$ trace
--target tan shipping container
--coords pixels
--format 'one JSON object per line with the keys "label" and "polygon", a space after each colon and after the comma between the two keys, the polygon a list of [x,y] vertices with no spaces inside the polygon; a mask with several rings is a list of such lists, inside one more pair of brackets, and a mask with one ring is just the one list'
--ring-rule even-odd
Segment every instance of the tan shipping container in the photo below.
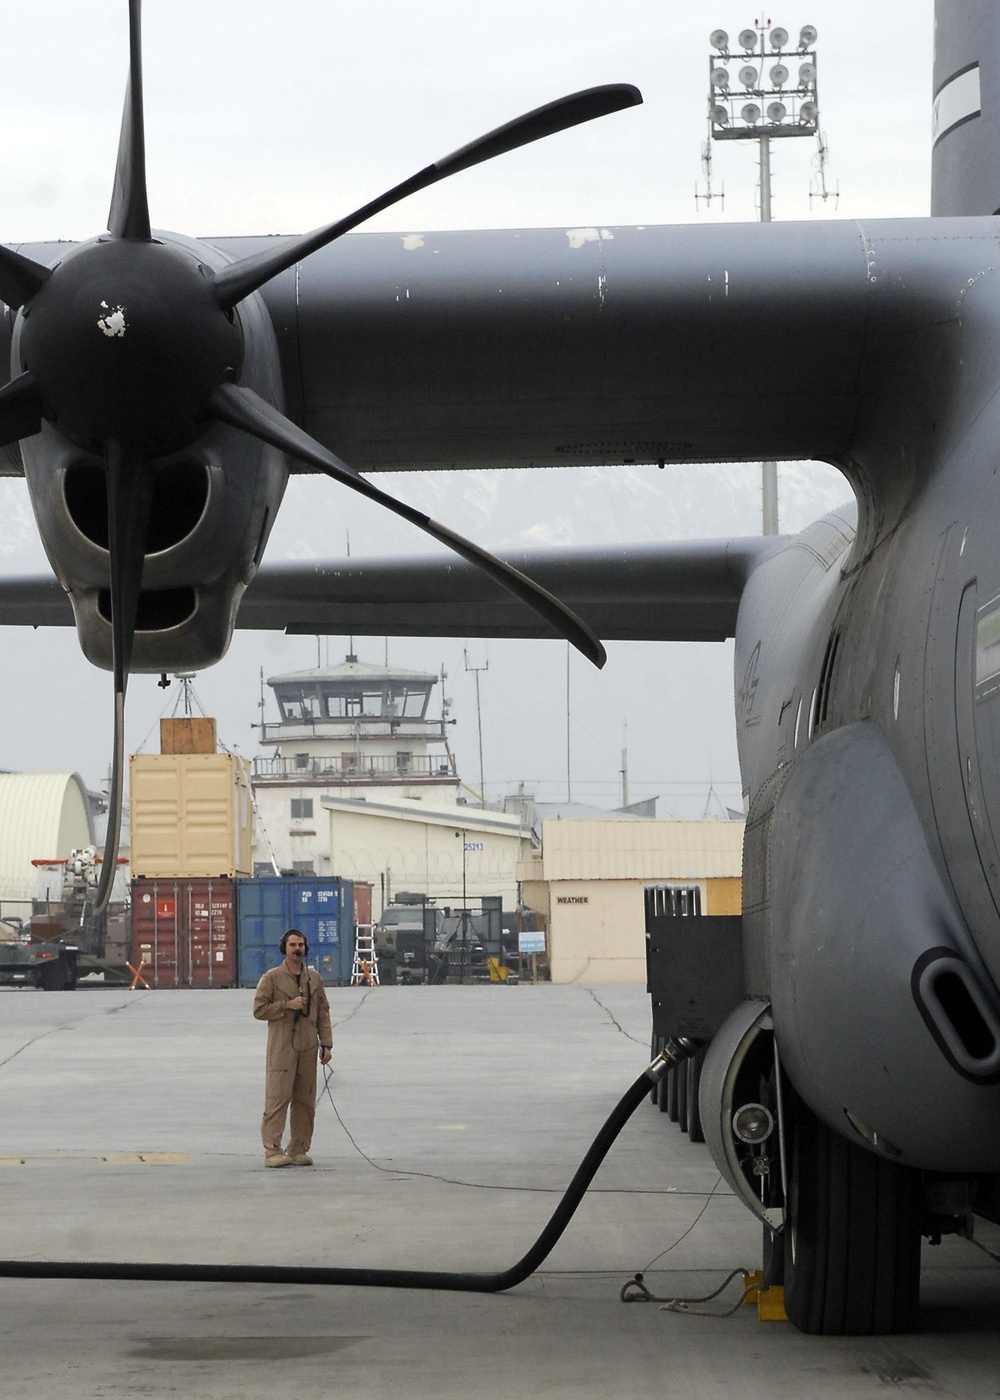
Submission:
{"label": "tan shipping container", "polygon": [[134,878],[247,876],[252,873],[253,814],[247,767],[234,754],[185,754],[133,755],[130,760],[131,867]]}

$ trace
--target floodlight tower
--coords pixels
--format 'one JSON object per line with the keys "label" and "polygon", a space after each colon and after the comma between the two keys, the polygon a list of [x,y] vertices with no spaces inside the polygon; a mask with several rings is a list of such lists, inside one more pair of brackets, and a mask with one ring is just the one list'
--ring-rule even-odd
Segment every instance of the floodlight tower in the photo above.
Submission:
{"label": "floodlight tower", "polygon": [[[730,52],[728,32],[714,29],[709,40],[715,52],[709,56],[709,139],[755,141],[759,149],[761,222],[771,222],[770,142],[775,138],[817,136],[819,113],[817,88],[816,27],[802,26],[797,47],[792,48],[788,31],[767,21],[754,21],[754,27],[742,30],[738,37],[738,52]],[[763,462],[763,534],[778,534],[777,464]],[[731,82],[731,64],[739,86]]]}

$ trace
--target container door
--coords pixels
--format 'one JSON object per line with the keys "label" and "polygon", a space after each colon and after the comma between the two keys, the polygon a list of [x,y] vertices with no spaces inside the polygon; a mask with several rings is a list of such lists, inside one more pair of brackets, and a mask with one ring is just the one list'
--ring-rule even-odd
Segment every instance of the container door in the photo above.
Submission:
{"label": "container door", "polygon": [[283,933],[295,922],[290,910],[290,882],[282,877],[263,877],[239,881],[239,974],[241,986],[255,987],[264,971],[281,961],[279,945]]}
{"label": "container door", "polygon": [[310,946],[309,961],[319,971],[324,983],[333,984],[340,981],[340,933],[341,883],[339,879],[312,878],[293,882],[291,920],[305,935]]}
{"label": "container door", "polygon": [[273,960],[268,958],[265,943],[263,915],[264,897],[264,882],[256,879],[244,879],[237,882],[236,891],[237,905],[238,955],[237,959],[239,986],[244,987],[255,987]]}
{"label": "container door", "polygon": [[186,938],[190,962],[190,985],[201,987],[228,987],[235,985],[235,907],[233,881],[221,879],[193,879],[187,882]]}
{"label": "container door", "polygon": [[135,957],[143,963],[143,976],[154,988],[174,988],[188,983],[188,965],[185,940],[182,933],[183,903],[176,880],[138,880],[133,883],[133,944]]}

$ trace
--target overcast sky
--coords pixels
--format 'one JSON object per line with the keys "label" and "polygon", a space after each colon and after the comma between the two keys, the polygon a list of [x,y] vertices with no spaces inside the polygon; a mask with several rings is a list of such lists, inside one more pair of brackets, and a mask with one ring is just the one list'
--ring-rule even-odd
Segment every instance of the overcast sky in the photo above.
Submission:
{"label": "overcast sky", "polygon": [[[757,216],[753,150],[737,142],[715,147],[713,182],[726,204],[694,205],[706,128],[708,33],[719,25],[731,34],[766,16],[795,34],[805,22],[817,26],[821,124],[829,146],[828,188],[840,190],[839,207],[815,199],[814,142],[774,142],[773,217],[785,219],[913,216],[929,212],[932,7],[929,0],[817,0],[774,11],[620,0],[612,7],[589,0],[511,0],[493,7],[457,0],[343,5],[339,0],[145,0],[144,33],[149,198],[154,226],[207,236],[303,231],[349,211],[434,159],[518,113],[589,84],[628,80],[643,89],[645,104],[464,173],[379,217],[370,227],[401,230],[755,220]],[[106,226],[127,61],[126,0],[38,0],[33,6],[0,4],[0,42],[3,53],[0,240],[92,237]],[[732,714],[731,648],[618,644],[600,676],[575,659],[569,665],[573,798],[612,807],[618,799],[621,749],[627,726],[631,799],[661,793],[661,814],[698,815],[711,783],[724,802],[739,804]],[[441,506],[438,484],[383,476],[380,483],[417,504],[433,486],[434,514],[495,550],[527,543],[599,544],[609,524],[616,539],[749,533],[757,528],[758,480],[751,466],[720,468],[458,475]],[[566,792],[566,647],[560,643],[389,642],[389,660],[418,669],[448,668],[459,758],[467,782],[479,785],[474,686],[464,662],[481,667],[485,778],[490,799],[519,782],[550,800]],[[80,770],[92,786],[105,776],[111,737],[111,679],[82,660],[73,632],[0,629],[4,689],[0,701],[0,768]],[[269,560],[340,554],[349,531],[352,554],[417,553],[428,545],[324,480],[293,481],[267,553]],[[270,675],[343,658],[347,640],[238,636],[228,657],[195,683],[226,744],[254,753],[260,668]],[[44,568],[22,482],[0,482],[0,571],[11,575]],[[782,468],[783,528],[798,528],[848,494],[831,469]],[[129,745],[157,748],[149,735],[167,699],[151,677],[135,677],[129,691]],[[357,642],[363,659],[385,660],[382,638]]]}

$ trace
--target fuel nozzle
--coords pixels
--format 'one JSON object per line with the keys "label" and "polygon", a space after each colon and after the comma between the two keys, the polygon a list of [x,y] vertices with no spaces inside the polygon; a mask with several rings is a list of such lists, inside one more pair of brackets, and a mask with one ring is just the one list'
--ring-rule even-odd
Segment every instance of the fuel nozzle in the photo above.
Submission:
{"label": "fuel nozzle", "polygon": [[684,1036],[668,1037],[663,1047],[644,1072],[647,1078],[653,1083],[657,1083],[667,1071],[695,1055],[703,1042]]}

